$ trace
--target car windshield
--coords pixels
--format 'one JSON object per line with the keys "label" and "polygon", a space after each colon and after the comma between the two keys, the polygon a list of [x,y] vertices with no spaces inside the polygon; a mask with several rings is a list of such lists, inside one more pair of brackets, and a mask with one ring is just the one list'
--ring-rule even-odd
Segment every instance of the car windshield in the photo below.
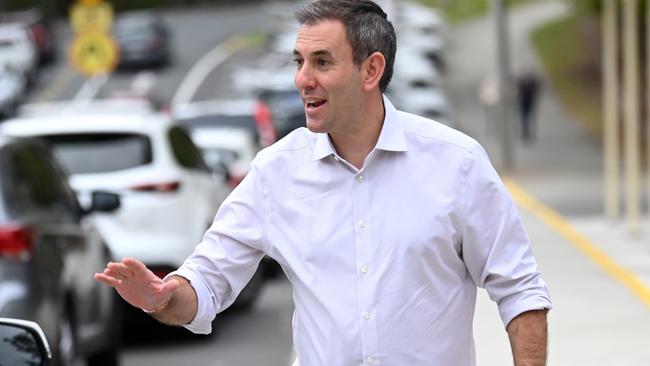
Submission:
{"label": "car windshield", "polygon": [[115,34],[119,37],[135,37],[144,34],[144,35],[153,33],[155,27],[153,23],[145,21],[139,20],[129,20],[117,24],[115,28]]}
{"label": "car windshield", "polygon": [[91,134],[51,135],[42,137],[52,145],[57,155],[69,173],[76,174],[111,172],[132,168],[150,163],[152,159],[151,143],[148,137],[139,134],[113,133],[97,133]]}
{"label": "car windshield", "polygon": [[203,158],[206,163],[209,167],[217,167],[221,164],[229,166],[235,162],[239,157],[238,153],[232,150],[221,148],[210,148],[206,149],[201,150]]}

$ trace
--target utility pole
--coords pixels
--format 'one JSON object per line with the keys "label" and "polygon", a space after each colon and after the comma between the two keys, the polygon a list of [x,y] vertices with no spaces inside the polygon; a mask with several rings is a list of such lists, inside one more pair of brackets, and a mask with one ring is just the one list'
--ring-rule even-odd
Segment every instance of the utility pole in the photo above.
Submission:
{"label": "utility pole", "polygon": [[625,157],[625,168],[626,216],[628,229],[632,235],[638,234],[639,226],[640,197],[639,192],[640,167],[639,104],[639,53],[638,16],[637,12],[638,6],[638,0],[623,0],[624,38],[624,82],[625,92],[624,119],[625,131],[624,135]]}
{"label": "utility pole", "polygon": [[506,10],[504,0],[493,0],[493,12],[495,25],[495,29],[497,52],[497,76],[499,92],[499,117],[501,121],[502,169],[507,172],[514,168],[513,142],[513,129],[511,123],[511,116],[512,96],[511,98],[512,83],[510,69],[509,45]]}
{"label": "utility pole", "polygon": [[619,144],[619,131],[618,127],[619,113],[618,48],[618,0],[604,0],[603,14],[602,18],[603,40],[602,54],[603,60],[603,119],[604,173],[604,203],[606,216],[611,219],[618,219],[620,215],[620,206],[619,197],[620,193]]}

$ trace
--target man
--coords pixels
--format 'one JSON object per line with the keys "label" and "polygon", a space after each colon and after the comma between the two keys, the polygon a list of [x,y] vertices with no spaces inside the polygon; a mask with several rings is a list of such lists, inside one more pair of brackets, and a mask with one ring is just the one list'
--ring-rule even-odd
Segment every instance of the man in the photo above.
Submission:
{"label": "man", "polygon": [[281,263],[292,285],[295,308],[293,323],[295,349],[301,366],[391,365],[475,365],[472,325],[477,285],[487,289],[507,327],[516,365],[545,365],[547,336],[546,311],[552,307],[545,286],[538,272],[528,240],[514,206],[482,148],[473,139],[433,121],[397,111],[383,95],[391,77],[396,46],[394,30],[385,13],[371,0],[319,0],[307,5],[296,15],[301,25],[295,45],[296,85],[304,99],[307,128],[299,129],[257,155],[249,174],[221,207],[210,230],[181,268],[162,282],[134,258],[111,264],[95,278],[114,287],[127,301],[165,323],[185,326],[194,332],[208,333],[215,314],[231,304],[254,272],[264,253]]}
{"label": "man", "polygon": [[534,115],[540,87],[540,82],[539,78],[533,70],[524,70],[516,80],[517,94],[517,98],[519,109],[519,113],[521,128],[522,140],[525,142],[531,142],[533,138],[533,129],[535,120]]}

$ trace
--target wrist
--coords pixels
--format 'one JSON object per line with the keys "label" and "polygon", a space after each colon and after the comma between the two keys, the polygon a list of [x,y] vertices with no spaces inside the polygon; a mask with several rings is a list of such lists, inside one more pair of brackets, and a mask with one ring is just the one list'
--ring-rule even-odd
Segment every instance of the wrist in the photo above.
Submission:
{"label": "wrist", "polygon": [[141,308],[142,311],[148,314],[153,314],[163,310],[164,309],[168,306],[171,301],[172,296],[171,296],[167,299],[161,304],[157,306],[149,308]]}

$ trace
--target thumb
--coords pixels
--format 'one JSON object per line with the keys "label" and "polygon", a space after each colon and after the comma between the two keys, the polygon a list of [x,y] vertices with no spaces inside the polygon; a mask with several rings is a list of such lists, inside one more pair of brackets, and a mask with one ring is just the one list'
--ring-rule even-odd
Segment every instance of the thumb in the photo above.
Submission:
{"label": "thumb", "polygon": [[160,289],[160,292],[166,294],[170,294],[170,295],[180,287],[180,282],[179,280],[175,278],[171,278],[163,283]]}

